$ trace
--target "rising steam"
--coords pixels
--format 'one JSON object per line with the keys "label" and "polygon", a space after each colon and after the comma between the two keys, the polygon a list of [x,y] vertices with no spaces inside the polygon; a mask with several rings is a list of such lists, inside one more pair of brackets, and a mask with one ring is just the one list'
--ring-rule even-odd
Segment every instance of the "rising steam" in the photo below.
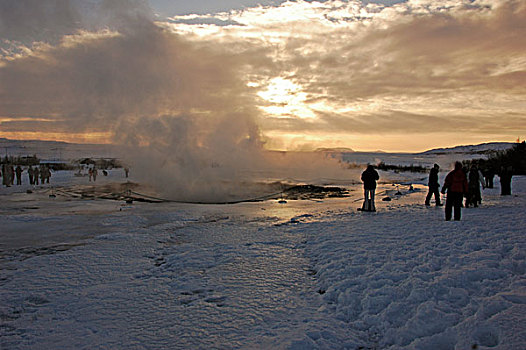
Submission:
{"label": "rising steam", "polygon": [[[25,4],[53,33],[54,42],[27,45],[31,38],[31,23],[20,21],[25,30],[12,33],[23,33],[24,37],[13,37],[9,44],[18,43],[18,52],[5,50],[0,66],[0,116],[9,116],[12,120],[1,125],[5,131],[23,130],[29,126],[48,132],[109,132],[114,143],[124,145],[126,160],[141,180],[155,186],[159,193],[172,199],[206,201],[218,201],[231,198],[233,193],[243,196],[241,188],[254,180],[254,174],[262,174],[273,168],[280,169],[280,176],[295,176],[288,168],[305,177],[307,167],[264,151],[264,142],[256,122],[259,112],[256,108],[256,94],[247,86],[243,73],[248,63],[242,55],[219,45],[200,46],[157,26],[142,1],[111,1],[89,2],[92,6],[86,10],[86,2],[62,1],[54,3],[62,10],[63,18],[48,7],[36,6],[34,1],[20,1],[15,14],[21,14]],[[317,166],[327,172],[327,164],[308,162],[312,166]],[[50,10],[55,15],[49,19]],[[105,15],[97,18],[97,12]],[[37,35],[33,40],[43,39]]]}

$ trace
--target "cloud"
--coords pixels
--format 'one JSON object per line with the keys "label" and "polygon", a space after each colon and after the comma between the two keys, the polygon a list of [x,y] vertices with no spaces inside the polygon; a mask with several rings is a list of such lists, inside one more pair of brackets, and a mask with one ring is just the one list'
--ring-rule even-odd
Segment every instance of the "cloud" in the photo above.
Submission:
{"label": "cloud", "polygon": [[[502,138],[514,138],[525,132],[526,50],[524,46],[526,7],[523,1],[471,1],[453,0],[445,2],[426,0],[401,2],[392,6],[354,1],[288,1],[276,6],[262,6],[212,15],[178,17],[166,22],[154,22],[151,11],[143,1],[65,1],[37,3],[23,0],[27,12],[15,8],[3,9],[20,20],[16,30],[1,34],[9,53],[12,47],[26,47],[21,55],[8,56],[0,64],[0,118],[11,118],[0,125],[1,130],[22,132],[23,128],[65,132],[84,130],[113,133],[122,141],[144,144],[152,140],[137,133],[117,134],[124,129],[178,130],[192,121],[200,125],[190,131],[210,136],[209,140],[215,139],[214,128],[228,123],[229,115],[242,120],[243,130],[231,140],[233,146],[245,137],[260,145],[292,144],[284,138],[305,134],[321,146],[336,134],[344,146],[360,149],[360,144],[346,143],[344,134],[351,140],[375,134],[399,136],[418,134],[480,137],[480,141]],[[29,14],[52,35],[34,34],[36,26],[24,13]],[[12,118],[33,117],[47,120],[15,122]],[[17,40],[26,42],[43,41],[40,45],[18,45]]]}
{"label": "cloud", "polygon": [[222,19],[212,16],[204,16],[189,15],[185,16],[178,16],[166,19],[169,22],[178,24],[179,23],[191,25],[209,25],[222,26],[241,25],[240,23],[230,20],[226,20]]}
{"label": "cloud", "polygon": [[105,30],[123,32],[134,30],[136,26],[144,25],[152,21],[153,15],[146,0],[16,0],[18,1],[0,1],[0,58],[6,58],[26,53],[32,48],[43,43],[54,45],[60,43],[64,36],[77,34],[82,31],[97,32]]}
{"label": "cloud", "polygon": [[129,33],[105,32],[97,34],[83,33],[65,38],[60,45],[42,48],[25,57],[8,62],[0,70],[1,92],[0,110],[4,116],[40,116],[63,122],[64,128],[77,129],[88,128],[113,129],[123,117],[129,120],[145,116],[153,118],[166,115],[228,113],[225,111],[251,110],[253,103],[246,103],[249,98],[243,81],[239,79],[239,58],[216,47],[206,47],[188,43],[179,36],[165,31],[151,24]]}
{"label": "cloud", "polygon": [[279,118],[271,119],[263,126],[270,130],[296,133],[301,130],[306,133],[345,134],[354,133],[367,135],[372,134],[413,133],[422,133],[423,129],[427,133],[437,133],[452,130],[468,132],[478,128],[474,127],[475,118],[462,115],[456,115],[452,124],[450,117],[409,113],[408,112],[393,110],[388,110],[382,112],[355,114],[351,117],[347,115],[340,115],[332,113],[326,113],[320,114],[315,122],[307,119],[287,118]]}
{"label": "cloud", "polygon": [[[365,133],[390,131],[397,133],[443,132],[452,128],[461,132],[479,132],[478,121],[493,117],[497,122],[491,122],[495,138],[510,132],[509,125],[518,125],[508,117],[514,114],[524,123],[524,103],[526,92],[526,50],[522,42],[526,34],[526,5],[520,1],[410,1],[391,6],[375,4],[364,5],[357,1],[327,1],[323,2],[291,1],[276,7],[259,7],[220,15],[222,19],[242,24],[213,30],[208,26],[173,26],[173,30],[195,33],[194,40],[236,43],[236,49],[259,46],[273,62],[272,66],[255,66],[250,81],[264,90],[277,78],[284,79],[301,88],[287,93],[290,104],[263,99],[259,104],[269,115],[261,123],[263,130],[276,132],[279,128],[296,133],[322,131]],[[411,120],[401,119],[401,114],[416,116]],[[482,137],[491,138],[489,130],[485,130]],[[526,131],[519,123],[518,133]],[[307,114],[317,116],[304,121]],[[407,126],[398,129],[398,124]]]}
{"label": "cloud", "polygon": [[25,54],[5,60],[0,70],[0,132],[14,134],[39,132],[43,135],[57,133],[106,133],[111,140],[126,147],[136,174],[170,192],[170,188],[178,188],[177,198],[201,199],[225,196],[226,190],[217,184],[224,178],[233,179],[241,161],[247,166],[258,161],[262,145],[259,130],[254,121],[255,109],[252,94],[240,77],[241,58],[216,45],[212,46],[189,42],[180,36],[160,28],[129,1],[112,2],[98,4],[108,11],[117,29],[92,32],[80,30],[62,37],[58,43],[51,42],[34,47]]}
{"label": "cloud", "polygon": [[[36,135],[78,134],[95,135],[106,134],[109,140],[120,145],[137,178],[156,187],[161,194],[172,199],[200,201],[224,201],[247,198],[249,191],[244,181],[254,182],[254,173],[271,167],[280,168],[283,161],[289,175],[291,160],[274,159],[263,150],[264,138],[256,121],[260,111],[257,107],[257,90],[247,87],[246,74],[253,71],[253,66],[264,67],[273,65],[265,54],[253,60],[260,48],[237,51],[220,43],[192,42],[155,24],[144,10],[133,1],[107,2],[97,4],[106,10],[114,26],[103,30],[90,31],[81,28],[61,37],[58,42],[51,41],[33,46],[22,55],[6,58],[0,68],[0,133]],[[325,172],[329,171],[328,162],[338,171],[340,166],[333,161],[311,161],[306,166],[321,164]],[[305,172],[299,165],[295,168],[300,174]]]}
{"label": "cloud", "polygon": [[34,0],[19,0],[17,1],[4,1],[0,2],[0,31],[2,39],[22,42],[60,39],[65,34],[69,34],[75,31],[78,26],[80,15],[75,7],[68,1],[54,1],[54,2]]}

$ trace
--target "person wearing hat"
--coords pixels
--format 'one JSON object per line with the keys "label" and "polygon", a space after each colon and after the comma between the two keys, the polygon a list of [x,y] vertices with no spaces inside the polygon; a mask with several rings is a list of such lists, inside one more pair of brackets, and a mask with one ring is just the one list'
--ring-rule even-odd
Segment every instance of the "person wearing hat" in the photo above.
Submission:
{"label": "person wearing hat", "polygon": [[375,197],[376,183],[379,179],[379,175],[372,165],[369,164],[366,169],[361,175],[361,179],[364,185],[364,202],[362,206],[361,211],[374,212],[376,211],[375,204]]}
{"label": "person wearing hat", "polygon": [[428,193],[426,197],[425,204],[427,206],[431,205],[430,204],[431,197],[434,195],[435,201],[436,206],[442,206],[441,199],[440,201],[439,184],[438,177],[439,169],[439,165],[435,163],[433,167],[430,171],[428,183]]}

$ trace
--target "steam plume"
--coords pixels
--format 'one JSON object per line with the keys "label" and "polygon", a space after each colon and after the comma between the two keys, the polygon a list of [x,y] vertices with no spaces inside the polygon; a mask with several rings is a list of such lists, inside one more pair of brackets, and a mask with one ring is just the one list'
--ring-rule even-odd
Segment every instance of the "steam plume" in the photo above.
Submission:
{"label": "steam plume", "polygon": [[[5,131],[25,130],[30,126],[46,132],[108,132],[113,142],[125,146],[127,159],[140,179],[154,185],[162,195],[175,199],[205,201],[219,201],[231,196],[235,188],[239,194],[240,182],[249,180],[253,174],[276,165],[263,150],[264,143],[257,124],[256,96],[246,85],[243,75],[246,63],[241,54],[235,54],[220,45],[199,45],[158,27],[142,1],[104,1],[95,3],[87,13],[74,1],[59,1],[56,5],[69,10],[65,16],[53,17],[56,21],[51,28],[61,40],[31,46],[22,57],[5,57],[0,68],[0,116],[9,116],[12,120],[1,124]],[[90,20],[95,10],[105,14],[98,24]],[[51,23],[43,9],[35,15],[41,15],[43,23]],[[28,42],[32,37],[28,30],[24,37],[16,38]],[[35,4],[31,1],[20,1],[29,7]],[[103,24],[112,23],[112,28]]]}

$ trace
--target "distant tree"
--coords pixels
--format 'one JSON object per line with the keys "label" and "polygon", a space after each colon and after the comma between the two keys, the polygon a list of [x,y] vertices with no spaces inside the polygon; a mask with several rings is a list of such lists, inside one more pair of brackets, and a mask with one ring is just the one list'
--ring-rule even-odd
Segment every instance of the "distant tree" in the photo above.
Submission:
{"label": "distant tree", "polygon": [[24,166],[34,165],[38,165],[40,161],[35,154],[32,156],[16,156],[18,157],[10,156],[5,156],[4,158],[0,158],[0,164],[14,164]]}
{"label": "distant tree", "polygon": [[430,170],[426,167],[419,165],[414,165],[414,164],[403,166],[405,165],[394,165],[386,164],[383,162],[379,162],[376,167],[380,170],[386,171],[405,172],[424,173]]}
{"label": "distant tree", "polygon": [[500,169],[512,167],[513,175],[526,175],[526,141],[515,144],[512,148],[492,154],[486,159],[477,159],[469,161],[464,161],[463,165],[469,168],[474,162],[483,170],[490,170],[494,173],[499,173]]}

